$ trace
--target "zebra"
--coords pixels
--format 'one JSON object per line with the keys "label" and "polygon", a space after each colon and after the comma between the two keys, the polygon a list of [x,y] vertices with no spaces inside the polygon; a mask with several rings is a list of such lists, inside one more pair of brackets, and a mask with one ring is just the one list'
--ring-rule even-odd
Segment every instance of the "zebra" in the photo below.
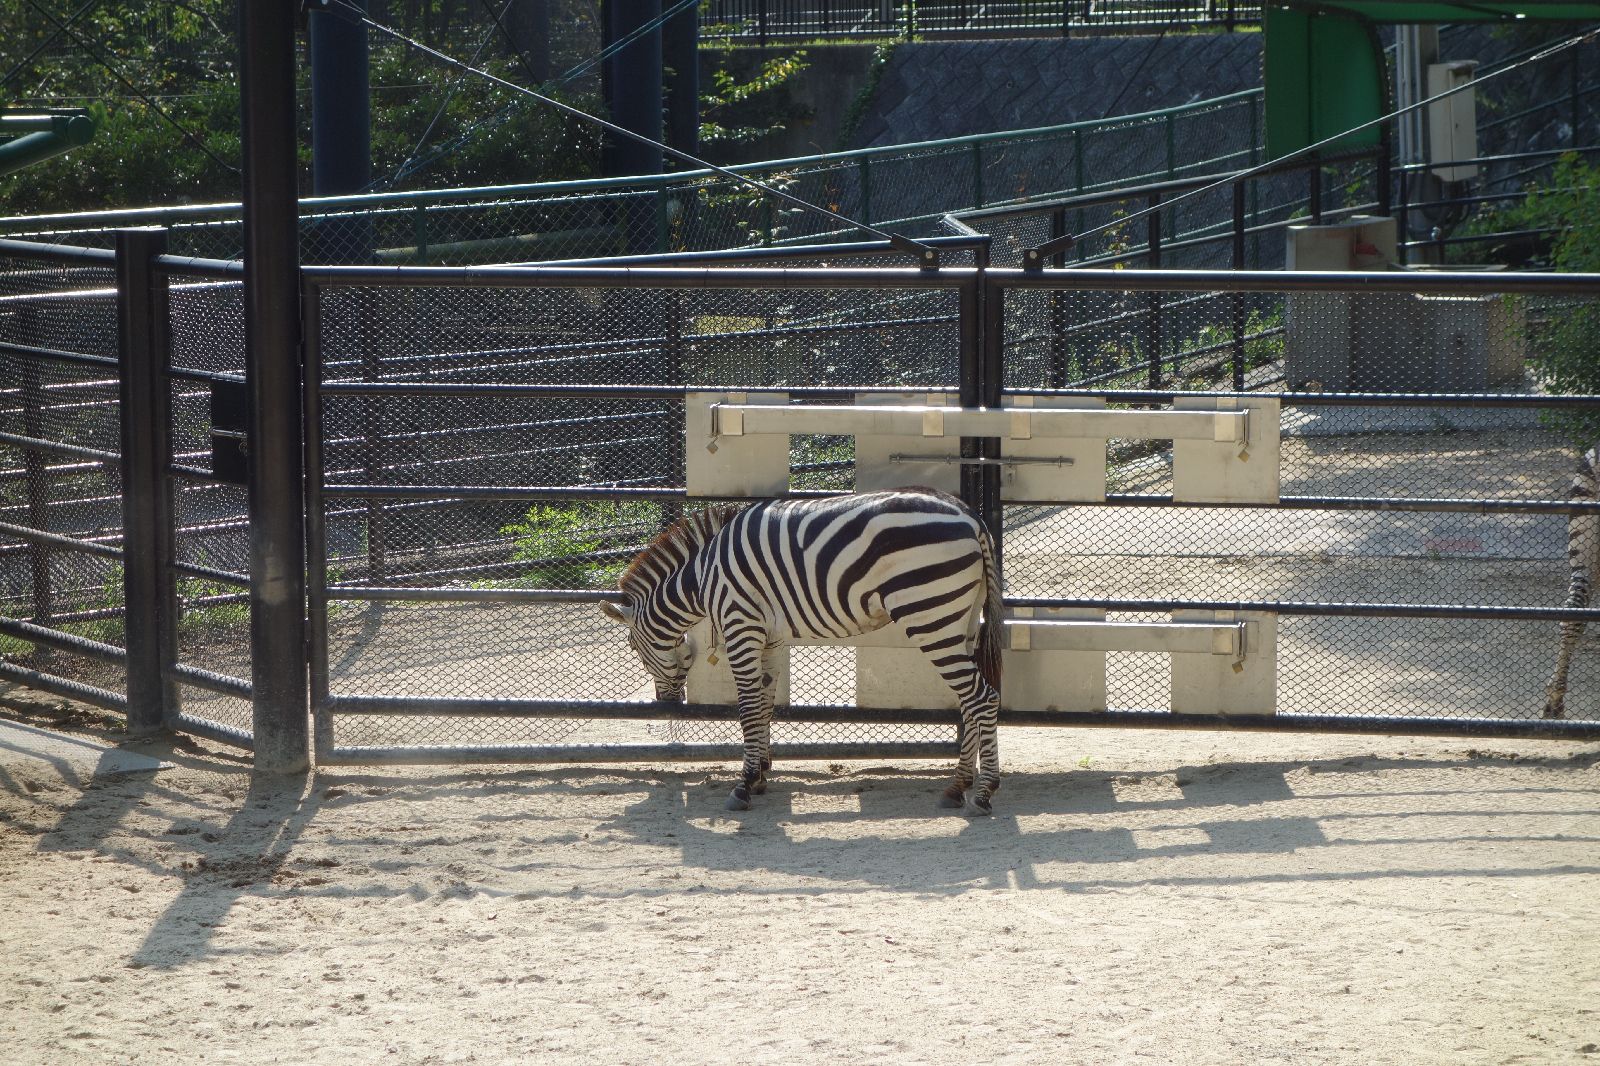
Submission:
{"label": "zebra", "polygon": [[[1565,606],[1572,608],[1588,607],[1592,582],[1600,563],[1600,513],[1572,513],[1568,520],[1568,557],[1570,570],[1568,595]],[[1582,621],[1561,622],[1556,668],[1547,687],[1543,717],[1547,719],[1564,719],[1568,676],[1573,650],[1585,627]],[[1581,456],[1568,493],[1569,501],[1593,502],[1597,496],[1596,466],[1600,461],[1600,445]]]}
{"label": "zebra", "polygon": [[734,675],[744,747],[743,776],[725,804],[728,810],[748,810],[751,796],[764,793],[771,763],[770,732],[776,688],[768,657],[791,638],[847,638],[895,624],[924,653],[959,699],[962,725],[955,780],[941,793],[940,806],[988,816],[1000,779],[996,723],[999,704],[1002,604],[993,543],[984,525],[960,501],[942,492],[919,487],[825,499],[765,501],[743,508],[719,505],[690,514],[670,526],[634,559],[619,581],[624,603],[601,602],[605,616],[628,627],[628,642],[654,681],[657,699],[681,703],[692,652],[684,635],[702,616],[710,619]]}

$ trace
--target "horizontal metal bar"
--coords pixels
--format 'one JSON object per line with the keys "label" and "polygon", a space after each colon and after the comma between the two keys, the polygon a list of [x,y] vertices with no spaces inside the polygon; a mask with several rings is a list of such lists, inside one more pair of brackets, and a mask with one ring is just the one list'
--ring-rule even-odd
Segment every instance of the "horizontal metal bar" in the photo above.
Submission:
{"label": "horizontal metal bar", "polygon": [[[1556,515],[1600,513],[1600,501],[1521,500],[1421,498],[1282,496],[1276,501],[1236,501],[1199,504],[1175,501],[1171,494],[1142,494],[1107,494],[1102,504],[1107,506],[1182,507],[1397,512],[1432,512],[1482,514],[1551,514]],[[1070,506],[1059,500],[1006,499],[1007,507]],[[1073,507],[1103,505],[1098,503],[1074,502]]]}
{"label": "horizontal metal bar", "polygon": [[[639,763],[736,761],[742,758],[742,747],[731,744],[581,745],[516,745],[383,747],[375,746],[336,746],[318,758],[319,765],[403,765],[517,763]],[[950,759],[956,754],[953,742],[919,742],[772,744],[771,755],[776,760],[819,760]]]}
{"label": "horizontal metal bar", "polygon": [[[660,253],[614,257],[546,260],[525,264],[552,267],[592,266],[683,265],[714,263],[729,265],[812,258],[846,258],[898,254],[887,240],[828,244],[792,245]],[[992,237],[974,232],[970,235],[918,238],[921,243],[933,248],[957,250],[990,246]]]}
{"label": "horizontal metal bar", "polygon": [[23,449],[77,459],[86,459],[100,464],[120,466],[122,460],[120,455],[113,452],[6,432],[0,432],[0,443]]}
{"label": "horizontal metal bar", "polygon": [[218,383],[243,385],[246,380],[242,370],[236,373],[212,372],[179,367],[168,367],[164,374],[170,379],[187,381],[206,384]]}
{"label": "horizontal metal bar", "polygon": [[0,238],[0,256],[28,260],[44,260],[53,262],[83,264],[109,268],[114,265],[116,257],[113,250],[70,246]]}
{"label": "horizontal metal bar", "polygon": [[223,695],[247,699],[251,699],[252,687],[249,682],[234,677],[182,663],[168,665],[167,671],[172,680]]}
{"label": "horizontal metal bar", "polygon": [[[1567,396],[1514,394],[1458,393],[1250,392],[1252,398],[1277,400],[1285,406],[1303,406],[1392,407],[1396,406],[1484,408],[1600,408],[1600,395],[1571,395]],[[1240,393],[1215,391],[1039,389],[1006,389],[1003,396],[1035,396],[1074,398],[1095,397],[1118,403],[1170,402],[1178,397],[1201,398],[1239,398]]]}
{"label": "horizontal metal bar", "polygon": [[[1105,711],[1023,711],[1002,709],[998,714],[1001,725],[1033,727],[1140,727],[1212,730],[1454,736],[1493,736],[1583,740],[1600,738],[1600,721],[1525,719],[1486,715],[1482,717],[1370,717],[1292,714],[1258,715],[1214,715],[1116,709]],[[505,717],[535,719],[660,720],[737,722],[737,709],[731,706],[645,703],[502,700],[461,700],[366,696],[329,697],[318,713],[428,717]],[[741,756],[738,745],[575,745],[559,746],[489,745],[468,747],[336,747],[351,763],[371,759],[400,762],[467,761],[720,761]],[[928,709],[867,709],[845,706],[779,707],[775,721],[803,724],[955,725],[955,711]],[[828,748],[828,758],[945,758],[953,752],[949,745],[922,742],[910,744],[774,745],[774,758],[811,758],[799,752]],[[898,754],[908,748],[927,751],[926,755]],[[856,749],[860,756],[841,755],[841,749]]]}
{"label": "horizontal metal bar", "polygon": [[952,465],[997,466],[1036,465],[1063,466],[1075,465],[1075,459],[1068,457],[969,457],[946,455],[923,455],[891,454],[888,458],[890,462],[907,463],[930,463]]}
{"label": "horizontal metal bar", "polygon": [[247,588],[251,585],[247,574],[228,571],[182,561],[175,561],[170,565],[175,572],[186,575]]}
{"label": "horizontal metal bar", "polygon": [[1584,274],[1396,271],[1388,272],[1167,270],[1046,269],[1035,273],[1016,268],[990,268],[986,273],[987,283],[995,289],[1145,291],[1268,292],[1370,292],[1448,294],[1484,294],[1537,293],[1592,297],[1600,286],[1600,275]]}
{"label": "horizontal metal bar", "polygon": [[115,711],[127,713],[127,701],[125,695],[60,676],[23,668],[0,660],[0,679],[43,691],[63,698],[75,700]]}
{"label": "horizontal metal bar", "polygon": [[61,549],[81,552],[106,558],[121,559],[123,555],[121,549],[94,542],[41,531],[5,522],[0,522],[0,535],[13,537],[29,542]]}
{"label": "horizontal metal bar", "polygon": [[[321,384],[319,391],[324,396],[356,395],[385,396],[405,395],[426,396],[476,396],[604,399],[627,400],[683,400],[688,393],[708,391],[702,386],[672,385],[562,385],[540,384],[422,382],[371,382],[341,381]],[[825,400],[851,398],[863,390],[879,394],[924,396],[931,391],[953,391],[956,384],[939,385],[874,387],[870,386],[762,386],[742,387],[738,390],[751,395],[782,393],[797,398]]]}
{"label": "horizontal metal bar", "polygon": [[166,724],[175,731],[254,751],[254,735],[247,731],[191,715],[180,713],[169,717]]}
{"label": "horizontal metal bar", "polygon": [[1174,622],[1150,623],[1073,620],[1007,618],[1003,623],[1011,644],[1018,643],[1016,630],[1027,629],[1025,650],[1104,651],[1129,651],[1228,655],[1239,659],[1245,652],[1245,626],[1244,622],[1222,623]]}
{"label": "horizontal metal bar", "polygon": [[[1230,441],[1247,441],[1249,411],[1137,411],[1027,407],[1007,408],[969,408],[927,405],[846,405],[842,406],[712,403],[712,435],[771,434],[946,436],[1009,438],[1016,419],[1027,419],[1032,437]],[[929,433],[925,429],[931,417],[940,423],[939,432]]]}
{"label": "horizontal metal bar", "polygon": [[195,277],[234,281],[243,279],[245,265],[239,260],[225,260],[166,254],[155,259],[154,270],[161,277]]}
{"label": "horizontal metal bar", "polygon": [[594,603],[620,600],[620,592],[599,590],[519,589],[512,588],[496,589],[445,587],[340,586],[327,587],[326,598],[331,601],[470,602],[477,603]]}
{"label": "horizontal metal bar", "polygon": [[1304,601],[1185,600],[1181,599],[1128,598],[1005,597],[1006,607],[1091,608],[1123,612],[1169,612],[1180,609],[1273,612],[1283,615],[1333,617],[1496,619],[1527,621],[1600,621],[1600,608],[1557,608],[1489,605],[1324,602]]}
{"label": "horizontal metal bar", "polygon": [[627,268],[573,267],[542,267],[306,266],[301,271],[309,284],[327,287],[386,287],[629,288],[696,289],[706,288],[889,289],[952,289],[973,282],[980,273],[973,268],[963,267],[923,271],[919,268],[792,268],[721,267],[713,268],[641,267]]}
{"label": "horizontal metal bar", "polygon": [[119,360],[115,358],[21,344],[8,341],[0,341],[0,352],[18,357],[65,363],[74,365],[87,366],[116,372],[119,368]]}
{"label": "horizontal metal bar", "polygon": [[120,664],[126,664],[127,654],[125,649],[109,644],[16,619],[0,617],[0,633],[72,654]]}
{"label": "horizontal metal bar", "polygon": [[[475,499],[523,500],[554,499],[631,499],[681,501],[689,498],[684,488],[582,487],[544,486],[451,486],[433,485],[411,486],[331,484],[322,487],[323,495],[362,499],[412,499],[446,503]],[[790,490],[784,498],[830,498],[851,494],[843,491],[815,490]],[[753,503],[772,498],[767,496],[695,496],[696,501],[743,503]]]}

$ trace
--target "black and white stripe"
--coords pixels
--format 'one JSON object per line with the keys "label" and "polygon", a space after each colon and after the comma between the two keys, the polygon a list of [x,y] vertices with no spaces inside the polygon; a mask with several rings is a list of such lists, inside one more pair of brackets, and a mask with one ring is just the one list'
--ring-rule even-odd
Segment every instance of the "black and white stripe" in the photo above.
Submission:
{"label": "black and white stripe", "polygon": [[729,808],[742,809],[765,788],[775,687],[769,658],[775,649],[796,639],[851,637],[894,625],[925,655],[959,699],[964,727],[956,776],[940,802],[986,815],[999,781],[996,723],[1000,664],[1001,596],[992,543],[981,522],[957,499],[930,489],[909,489],[822,500],[776,500],[741,508],[711,508],[679,521],[636,558],[621,584],[626,603],[601,605],[608,616],[629,625],[629,641],[656,682],[658,699],[681,700],[690,656],[683,635],[702,617],[710,619],[735,677],[745,747],[744,780],[729,799]]}
{"label": "black and white stripe", "polygon": [[[1565,607],[1583,608],[1589,605],[1592,583],[1600,566],[1600,514],[1591,513],[1571,514],[1568,523],[1569,588]],[[1556,669],[1548,685],[1543,717],[1553,719],[1565,718],[1565,703],[1572,652],[1585,627],[1585,622],[1562,622]],[[1597,497],[1596,467],[1600,460],[1600,447],[1590,449],[1581,457],[1568,494],[1569,501],[1593,502]]]}

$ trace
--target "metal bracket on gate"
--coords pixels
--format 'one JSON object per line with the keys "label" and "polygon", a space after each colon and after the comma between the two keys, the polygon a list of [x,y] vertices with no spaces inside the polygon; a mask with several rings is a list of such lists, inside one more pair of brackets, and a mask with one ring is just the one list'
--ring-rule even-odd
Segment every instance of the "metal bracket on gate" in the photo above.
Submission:
{"label": "metal bracket on gate", "polygon": [[248,464],[249,444],[247,431],[249,404],[249,392],[244,379],[211,379],[209,406],[211,427],[210,436],[210,457],[213,476],[227,484],[246,485],[248,481]]}

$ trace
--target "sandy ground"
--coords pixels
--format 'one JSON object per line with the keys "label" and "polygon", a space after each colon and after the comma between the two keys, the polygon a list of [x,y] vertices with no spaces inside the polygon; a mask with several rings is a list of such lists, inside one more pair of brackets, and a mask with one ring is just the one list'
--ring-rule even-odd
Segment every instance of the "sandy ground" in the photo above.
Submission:
{"label": "sandy ground", "polygon": [[[1493,741],[1491,750],[1452,740],[1154,732],[1006,730],[1001,738],[1009,772],[992,820],[971,821],[933,809],[944,766],[780,765],[771,793],[746,815],[722,811],[732,767],[421,768],[320,773],[307,780],[255,778],[238,755],[187,740],[126,744],[169,765],[121,771],[113,759],[36,758],[0,742],[0,1058],[9,1063],[315,1062],[790,1063],[808,1062],[1551,1063],[1600,1061],[1600,937],[1591,920],[1600,877],[1600,744]],[[117,738],[93,713],[13,689],[0,715],[74,736]]]}

